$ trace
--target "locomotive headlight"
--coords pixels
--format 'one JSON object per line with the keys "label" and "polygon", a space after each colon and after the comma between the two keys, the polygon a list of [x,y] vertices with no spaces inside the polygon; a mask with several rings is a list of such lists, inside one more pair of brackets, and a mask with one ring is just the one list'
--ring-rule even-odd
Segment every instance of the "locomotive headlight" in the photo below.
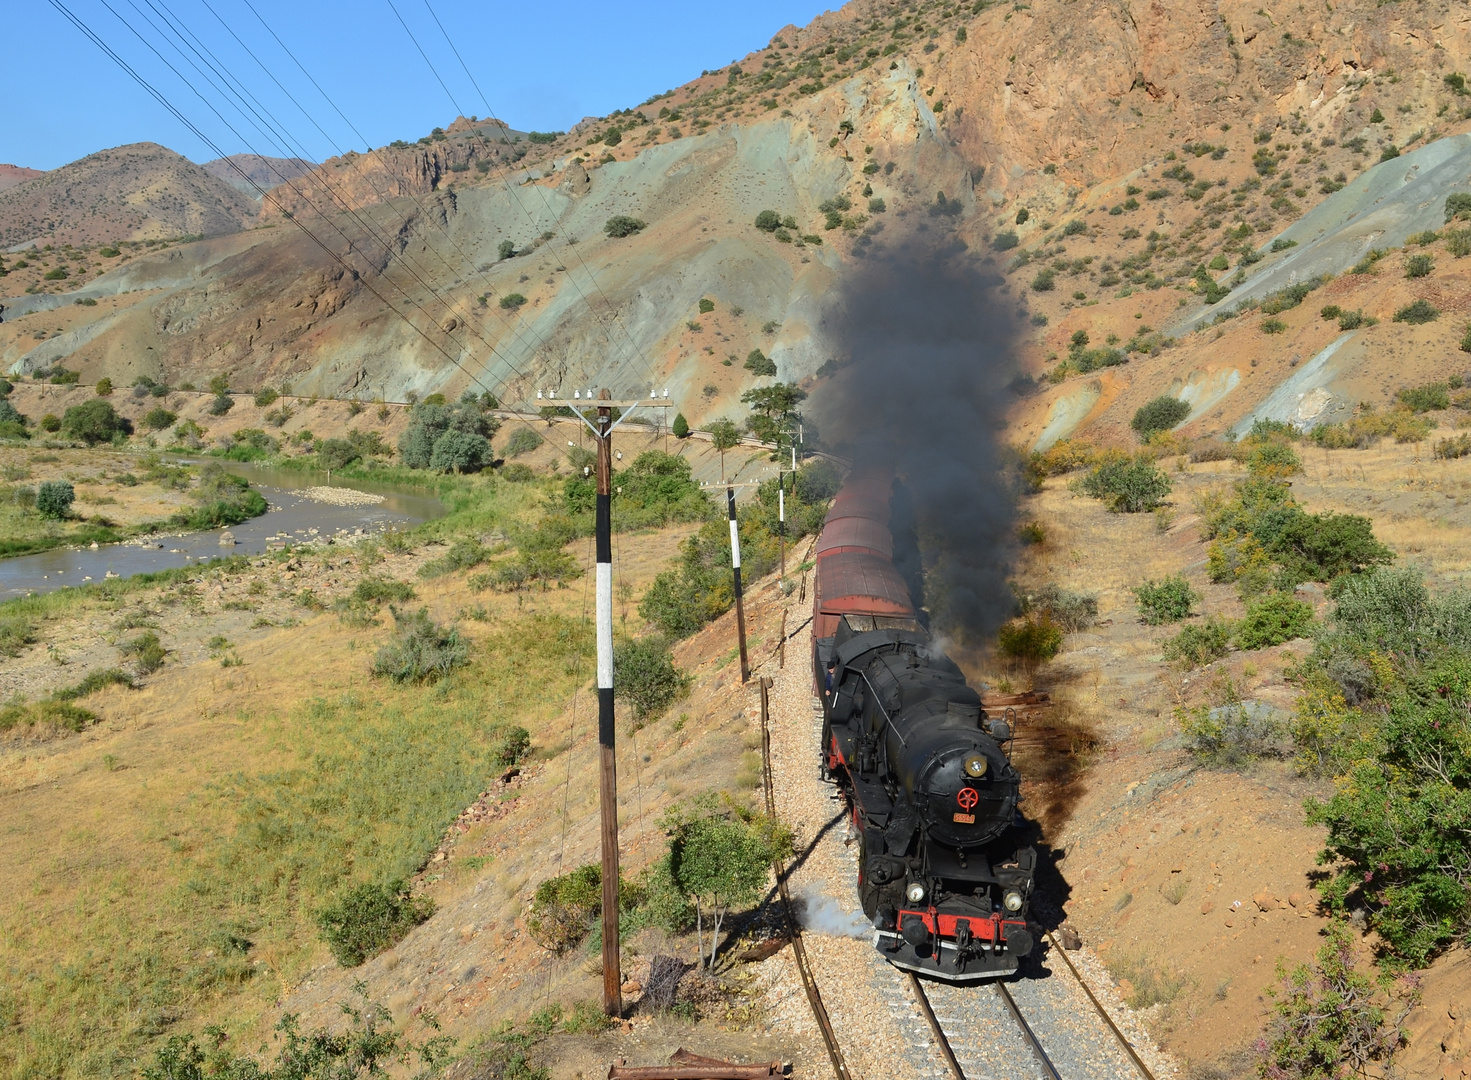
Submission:
{"label": "locomotive headlight", "polygon": [[964,770],[967,775],[977,779],[986,773],[988,764],[984,755],[976,753],[966,757],[963,763]]}
{"label": "locomotive headlight", "polygon": [[911,903],[917,904],[923,901],[926,895],[925,887],[920,883],[916,882],[911,884],[907,887],[906,894],[907,899]]}
{"label": "locomotive headlight", "polygon": [[1023,904],[1023,897],[1021,893],[1014,889],[1006,891],[1003,896],[1003,905],[1008,912],[1014,913],[1020,910]]}

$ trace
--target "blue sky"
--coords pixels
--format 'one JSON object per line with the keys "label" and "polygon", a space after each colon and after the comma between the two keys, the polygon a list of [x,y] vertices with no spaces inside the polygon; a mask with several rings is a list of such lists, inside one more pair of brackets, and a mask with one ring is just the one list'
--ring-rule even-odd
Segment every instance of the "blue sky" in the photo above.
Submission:
{"label": "blue sky", "polygon": [[[282,152],[210,91],[223,121],[128,28],[132,26],[202,91],[207,85],[146,21],[174,19],[269,111],[315,160],[363,144],[271,37],[268,24],[371,145],[419,137],[455,118],[451,95],[467,115],[495,114],[521,130],[561,130],[583,118],[636,104],[764,45],[785,24],[801,25],[832,5],[813,0],[749,0],[717,6],[667,0],[493,4],[430,0],[489,104],[481,98],[447,44],[424,0],[392,0],[449,89],[441,87],[385,0],[333,4],[304,0],[59,0],[226,152]],[[140,141],[159,142],[199,162],[215,153],[125,74],[46,0],[21,0],[8,8],[5,21],[14,59],[32,42],[39,62],[6,78],[4,125],[0,127],[0,162],[48,170],[105,147]],[[271,80],[271,74],[302,104],[303,114]],[[247,55],[246,46],[270,74]]]}

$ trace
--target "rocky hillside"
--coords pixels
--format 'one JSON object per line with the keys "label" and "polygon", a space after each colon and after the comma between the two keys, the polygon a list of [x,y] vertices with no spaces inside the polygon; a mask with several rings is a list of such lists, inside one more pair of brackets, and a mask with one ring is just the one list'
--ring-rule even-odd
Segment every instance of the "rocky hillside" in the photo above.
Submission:
{"label": "rocky hillside", "polygon": [[[963,243],[1005,281],[999,292],[1032,326],[1018,353],[1042,390],[1019,401],[1024,439],[1042,444],[1087,426],[1120,431],[1140,401],[1168,391],[1192,401],[1191,423],[1219,430],[1254,414],[1299,362],[1325,347],[1318,322],[1286,316],[1288,339],[1262,333],[1246,318],[1186,336],[1218,312],[1294,274],[1285,231],[1323,203],[1339,232],[1391,187],[1429,206],[1455,179],[1471,107],[1456,76],[1471,65],[1471,14],[1451,2],[1383,5],[1355,0],[1328,9],[1281,11],[1163,0],[1132,12],[1103,2],[1042,1],[1018,8],[981,1],[972,5],[857,3],[776,35],[768,47],[646,103],[535,141],[496,122],[463,118],[418,140],[333,160],[272,193],[261,213],[276,228],[136,259],[72,295],[56,284],[5,304],[4,364],[22,371],[63,359],[89,379],[150,364],[173,381],[226,371],[237,386],[281,380],[324,394],[456,392],[480,379],[514,402],[551,383],[666,384],[694,423],[739,410],[735,398],[762,377],[744,366],[753,349],[774,360],[778,377],[816,389],[841,369],[831,297],[855,261],[924,231]],[[1355,278],[1350,303],[1395,304],[1404,290],[1383,276]],[[1094,371],[1097,356],[1066,366],[1076,331],[1131,362]],[[1373,237],[1363,231],[1316,263],[1312,275],[1349,269]],[[1455,294],[1463,265],[1446,252],[1427,285]],[[1388,350],[1411,350],[1410,328],[1386,320],[1376,331]],[[617,214],[645,223],[622,237],[606,236],[604,225]],[[1438,163],[1434,189],[1411,187],[1427,154]],[[286,211],[334,249],[334,259],[286,222]],[[116,301],[54,317],[56,307],[107,295]],[[768,232],[752,225],[763,209],[790,223]],[[1452,323],[1413,333],[1446,338]]]}
{"label": "rocky hillside", "polygon": [[137,143],[98,152],[0,192],[0,248],[67,243],[81,245],[193,235],[211,236],[239,231],[254,221],[254,202],[183,157],[154,143]]}
{"label": "rocky hillside", "polygon": [[42,175],[44,171],[7,164],[0,164],[0,190],[4,190],[38,177]]}
{"label": "rocky hillside", "polygon": [[254,199],[259,197],[260,189],[268,190],[284,182],[304,175],[313,168],[312,163],[300,158],[277,158],[254,154],[237,154],[203,163],[200,168]]}

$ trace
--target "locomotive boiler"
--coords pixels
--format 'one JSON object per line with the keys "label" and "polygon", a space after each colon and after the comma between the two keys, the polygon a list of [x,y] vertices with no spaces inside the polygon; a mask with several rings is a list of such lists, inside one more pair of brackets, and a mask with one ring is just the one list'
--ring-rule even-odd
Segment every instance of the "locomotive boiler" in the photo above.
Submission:
{"label": "locomotive boiler", "polygon": [[821,769],[847,793],[860,844],[858,894],[879,952],[896,966],[958,983],[1010,975],[1035,944],[1028,918],[1036,857],[1025,841],[1026,824],[1018,809],[1020,779],[1007,751],[1012,734],[1004,720],[989,717],[958,667],[933,640],[895,560],[903,563],[913,532],[897,517],[891,477],[870,473],[852,478],[835,499],[817,545],[813,664],[823,715]]}

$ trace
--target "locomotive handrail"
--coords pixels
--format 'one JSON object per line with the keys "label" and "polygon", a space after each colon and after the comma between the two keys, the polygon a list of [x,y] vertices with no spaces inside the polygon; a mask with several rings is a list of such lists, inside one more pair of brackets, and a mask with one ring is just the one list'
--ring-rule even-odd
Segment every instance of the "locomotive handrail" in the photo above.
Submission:
{"label": "locomotive handrail", "polygon": [[866,672],[859,669],[858,673],[868,687],[873,699],[884,717],[887,724],[895,733],[904,748],[908,749],[907,741],[891,719],[876,690],[868,679]]}

